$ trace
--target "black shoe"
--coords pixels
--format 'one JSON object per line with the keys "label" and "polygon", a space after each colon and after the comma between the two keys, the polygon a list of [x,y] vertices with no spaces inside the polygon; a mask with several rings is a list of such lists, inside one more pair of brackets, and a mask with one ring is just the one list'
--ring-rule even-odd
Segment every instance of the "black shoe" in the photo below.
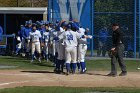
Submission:
{"label": "black shoe", "polygon": [[118,75],[121,76],[126,76],[127,74],[127,72],[122,72]]}
{"label": "black shoe", "polygon": [[108,74],[107,75],[107,76],[116,77],[117,75],[118,74],[110,73]]}
{"label": "black shoe", "polygon": [[68,75],[70,74],[70,73],[69,71],[64,74]]}

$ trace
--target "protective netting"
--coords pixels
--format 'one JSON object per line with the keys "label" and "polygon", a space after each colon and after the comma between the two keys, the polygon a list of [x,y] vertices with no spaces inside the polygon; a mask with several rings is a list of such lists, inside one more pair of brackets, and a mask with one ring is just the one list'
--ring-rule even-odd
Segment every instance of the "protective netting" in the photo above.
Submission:
{"label": "protective netting", "polygon": [[[125,49],[124,56],[127,57],[134,57],[134,38],[137,38],[135,37],[134,36],[134,13],[133,15],[134,9],[134,1],[130,0],[129,1],[127,0],[95,0],[95,5],[94,26],[94,33],[95,37],[94,42],[94,50],[97,50],[97,52],[95,52],[95,55],[100,56],[108,56],[107,53],[107,51],[111,49],[112,45],[112,39],[111,37],[112,33],[111,24],[114,23],[118,23],[120,26],[121,30],[124,34],[124,41]],[[137,45],[137,50],[138,48],[138,43]]]}

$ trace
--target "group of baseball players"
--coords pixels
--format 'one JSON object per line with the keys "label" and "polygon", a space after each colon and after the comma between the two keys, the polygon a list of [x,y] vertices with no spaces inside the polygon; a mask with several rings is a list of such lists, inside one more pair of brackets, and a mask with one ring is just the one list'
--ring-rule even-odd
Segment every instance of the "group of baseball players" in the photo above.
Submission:
{"label": "group of baseball players", "polygon": [[41,62],[43,58],[47,61],[48,61],[48,59],[53,62],[54,62],[55,66],[54,72],[59,74],[64,72],[63,70],[65,66],[66,68],[66,75],[69,75],[70,73],[74,74],[76,72],[76,68],[78,68],[78,71],[82,74],[86,72],[85,56],[87,49],[87,38],[91,39],[92,37],[91,35],[87,35],[87,34],[89,30],[87,27],[86,29],[81,26],[80,26],[79,22],[75,21],[63,21],[65,20],[60,21],[56,20],[56,22],[40,21],[36,21],[34,24],[32,20],[26,21],[24,27],[22,24],[19,33],[18,31],[17,39],[17,43],[16,48],[15,55],[18,55],[20,50],[21,51],[24,52],[26,57],[29,58],[31,58],[31,63],[33,63],[35,59],[39,58],[38,59],[38,61]]}

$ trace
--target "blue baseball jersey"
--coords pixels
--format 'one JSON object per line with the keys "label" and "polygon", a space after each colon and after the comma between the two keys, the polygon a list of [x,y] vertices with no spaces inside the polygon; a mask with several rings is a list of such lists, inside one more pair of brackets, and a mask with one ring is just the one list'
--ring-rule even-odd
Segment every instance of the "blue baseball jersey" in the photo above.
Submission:
{"label": "blue baseball jersey", "polygon": [[29,34],[32,30],[32,28],[26,27],[25,28],[23,31],[23,38],[27,39],[29,36]]}

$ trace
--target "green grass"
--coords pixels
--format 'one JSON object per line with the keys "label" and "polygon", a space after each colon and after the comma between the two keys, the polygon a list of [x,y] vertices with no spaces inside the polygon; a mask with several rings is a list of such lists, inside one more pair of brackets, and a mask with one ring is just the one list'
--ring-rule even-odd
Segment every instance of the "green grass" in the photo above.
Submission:
{"label": "green grass", "polygon": [[2,89],[1,88],[0,93],[92,93],[96,92],[97,93],[97,91],[103,93],[111,93],[109,92],[114,93],[140,93],[140,89],[136,88],[74,88],[70,87],[72,88],[68,87],[18,87],[16,88]]}
{"label": "green grass", "polygon": [[[33,69],[38,70],[53,70],[54,68],[54,67],[51,62],[47,62],[49,63],[45,62],[45,61],[40,64],[40,63],[36,61],[33,65],[32,63],[31,65],[30,60],[26,60],[25,58],[12,57],[6,56],[0,56],[0,65],[17,66],[17,68],[10,68],[10,70],[13,69],[31,69],[35,70]],[[91,71],[110,71],[110,61],[109,59],[103,60],[104,59],[100,59],[98,60],[88,60],[86,61],[87,67],[88,70]],[[128,71],[140,71],[136,69],[138,68],[136,67],[140,66],[140,63],[138,61],[132,60],[125,60],[125,61],[127,68]],[[119,70],[120,70],[119,66],[118,69]]]}
{"label": "green grass", "polygon": [[6,56],[0,56],[0,65],[4,66],[2,65],[6,66],[4,65],[8,66],[6,65],[11,66],[18,66],[15,68],[9,68],[9,70],[14,69],[28,69],[43,70],[50,70],[54,68],[54,67],[51,62],[47,62],[49,63],[45,62],[40,63],[36,61],[34,63],[30,63],[30,60],[28,60],[25,58],[14,57]]}
{"label": "green grass", "polygon": [[[86,64],[87,62],[87,69],[90,70],[96,70],[99,71],[97,70],[102,71],[110,71],[111,65],[111,64],[110,60],[106,59],[107,60],[103,60],[99,59],[100,60],[87,60]],[[133,72],[131,71],[135,72],[136,70],[136,72],[140,70],[137,70],[137,67],[140,66],[140,62],[133,60],[125,60],[125,65],[126,63],[127,70]],[[119,72],[120,70],[120,68],[117,62],[118,68]]]}

